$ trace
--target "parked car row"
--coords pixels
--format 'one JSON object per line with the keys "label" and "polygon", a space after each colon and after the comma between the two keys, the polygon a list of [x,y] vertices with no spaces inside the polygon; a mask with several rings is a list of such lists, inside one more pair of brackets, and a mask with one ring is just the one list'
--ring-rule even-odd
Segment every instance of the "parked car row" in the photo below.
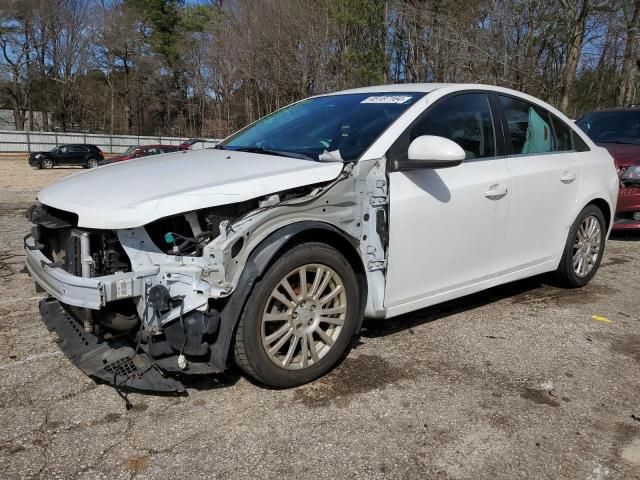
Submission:
{"label": "parked car row", "polygon": [[164,145],[160,144],[132,146],[121,154],[106,159],[100,148],[91,144],[70,144],[57,146],[48,151],[32,152],[29,157],[29,165],[41,169],[50,169],[56,166],[81,166],[85,168],[93,168],[122,161],[149,156],[186,150],[194,150],[214,147],[215,143],[207,140],[191,138],[178,145]]}

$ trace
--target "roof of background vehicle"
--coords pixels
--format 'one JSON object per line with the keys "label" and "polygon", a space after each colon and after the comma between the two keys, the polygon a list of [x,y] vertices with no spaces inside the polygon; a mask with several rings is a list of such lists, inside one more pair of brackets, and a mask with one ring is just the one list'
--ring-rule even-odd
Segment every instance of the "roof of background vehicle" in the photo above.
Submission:
{"label": "roof of background vehicle", "polygon": [[62,144],[58,146],[60,147],[69,146],[79,146],[84,147],[99,148],[95,145],[91,144]]}
{"label": "roof of background vehicle", "polygon": [[148,145],[141,145],[134,147],[137,148],[144,148],[146,149],[151,148],[155,148],[160,147],[165,148],[170,147],[177,148],[180,146],[179,145],[159,144],[150,144]]}
{"label": "roof of background vehicle", "polygon": [[604,112],[616,112],[620,111],[621,112],[627,111],[640,112],[640,107],[632,106],[629,106],[625,107],[613,107],[609,108],[590,111],[589,111],[582,115],[583,116],[588,114]]}

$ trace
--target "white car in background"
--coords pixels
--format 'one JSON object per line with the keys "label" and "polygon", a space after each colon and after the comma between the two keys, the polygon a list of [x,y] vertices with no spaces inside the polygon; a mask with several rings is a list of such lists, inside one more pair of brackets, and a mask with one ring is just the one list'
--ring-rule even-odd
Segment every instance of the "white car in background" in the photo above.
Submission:
{"label": "white car in background", "polygon": [[273,113],[224,140],[216,149],[184,152],[108,166],[68,177],[42,190],[30,215],[35,227],[25,239],[27,270],[51,296],[40,304],[44,322],[63,339],[61,347],[73,362],[94,378],[123,388],[164,391],[184,389],[175,374],[223,372],[231,359],[255,380],[274,387],[291,387],[314,380],[328,371],[347,353],[364,317],[389,318],[522,278],[553,271],[569,287],[582,287],[594,276],[601,261],[617,198],[618,179],[612,158],[559,111],[532,96],[493,86],[452,84],[404,84],[357,89],[305,99]]}

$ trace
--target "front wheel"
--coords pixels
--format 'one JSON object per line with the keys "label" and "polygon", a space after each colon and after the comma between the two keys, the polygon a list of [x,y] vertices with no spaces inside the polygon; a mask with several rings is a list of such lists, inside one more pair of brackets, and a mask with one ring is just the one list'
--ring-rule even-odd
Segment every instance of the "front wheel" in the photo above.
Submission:
{"label": "front wheel", "polygon": [[244,372],[263,384],[281,388],[295,387],[316,379],[328,371],[348,353],[358,320],[360,292],[356,276],[350,264],[340,252],[326,244],[310,242],[294,247],[273,263],[261,280],[256,283],[241,317],[236,334],[234,353],[236,363]]}
{"label": "front wheel", "polygon": [[571,227],[563,253],[556,275],[565,286],[572,287],[581,287],[587,284],[593,277],[597,271],[601,262],[604,250],[606,235],[606,224],[602,211],[594,205],[587,205],[580,213]]}
{"label": "front wheel", "polygon": [[50,159],[46,158],[41,161],[40,166],[41,169],[52,169],[54,165],[53,166],[53,161]]}

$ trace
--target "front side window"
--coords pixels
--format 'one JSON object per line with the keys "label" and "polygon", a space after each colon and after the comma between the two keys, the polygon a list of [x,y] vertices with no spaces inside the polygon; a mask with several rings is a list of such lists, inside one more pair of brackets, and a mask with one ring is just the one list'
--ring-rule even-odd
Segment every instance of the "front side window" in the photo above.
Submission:
{"label": "front side window", "polygon": [[525,101],[511,97],[499,96],[500,103],[504,112],[508,124],[509,134],[507,138],[507,142],[511,141],[512,152],[514,155],[523,154],[534,154],[545,153],[555,151],[555,140],[548,112],[537,106]]}
{"label": "front side window", "polygon": [[399,162],[405,161],[410,143],[417,137],[425,135],[439,136],[452,140],[462,147],[465,152],[467,160],[494,157],[496,153],[496,145],[491,110],[487,96],[483,93],[468,93],[446,98],[438,102],[424,113],[402,134],[389,151],[390,161]]}
{"label": "front side window", "polygon": [[594,112],[586,115],[576,122],[579,127],[595,142],[600,143],[611,143],[640,145],[640,110],[619,110],[617,111],[608,111]]}
{"label": "front side window", "polygon": [[265,117],[221,143],[216,148],[220,149],[279,155],[310,160],[356,160],[376,140],[379,135],[425,93],[365,93],[334,95],[312,98],[293,104]]}

